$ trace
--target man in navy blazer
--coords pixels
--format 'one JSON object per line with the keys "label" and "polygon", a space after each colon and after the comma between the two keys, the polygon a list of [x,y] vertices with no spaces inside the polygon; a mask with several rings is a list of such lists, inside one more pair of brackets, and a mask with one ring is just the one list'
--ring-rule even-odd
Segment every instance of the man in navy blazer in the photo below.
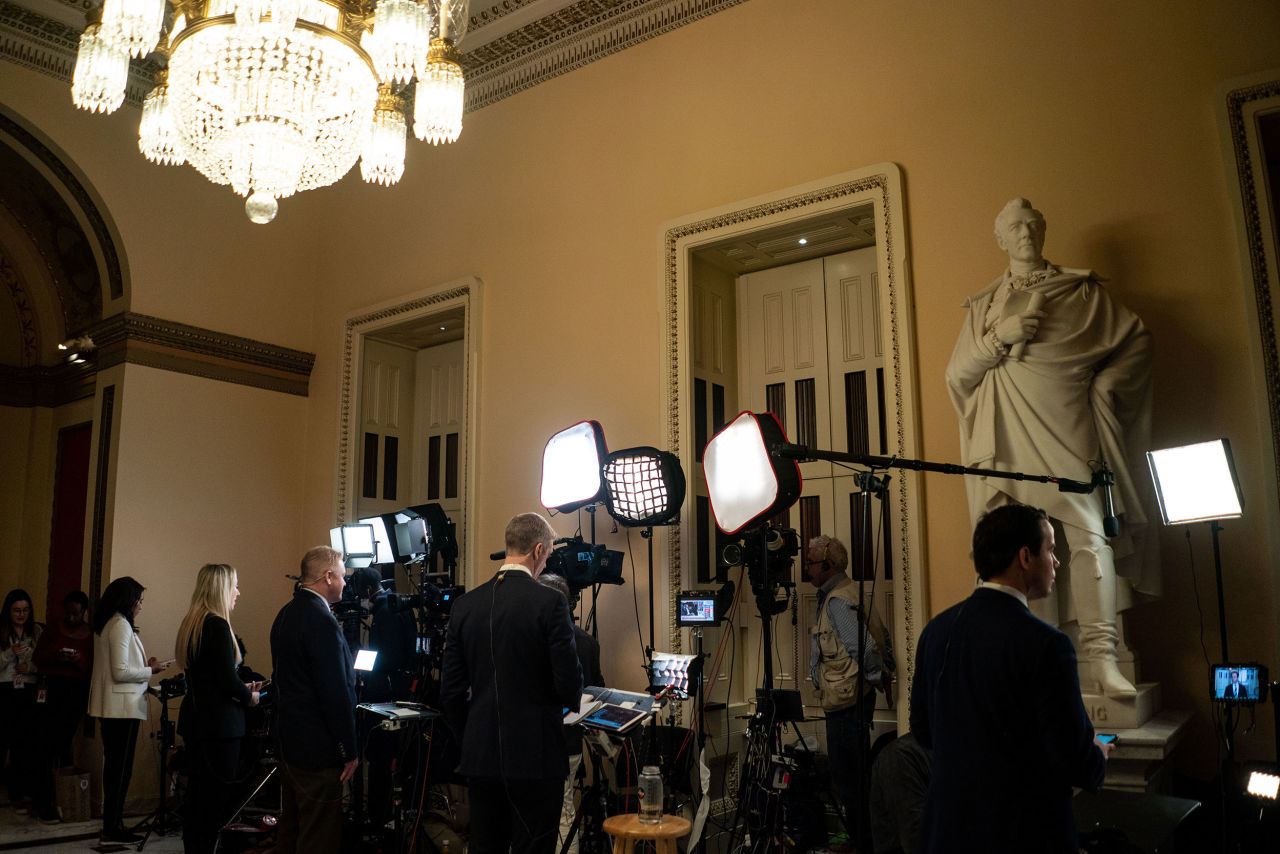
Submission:
{"label": "man in navy blazer", "polygon": [[545,518],[532,512],[513,517],[505,533],[506,561],[495,577],[455,601],[447,632],[440,698],[442,708],[461,743],[460,773],[468,778],[470,801],[470,853],[515,852],[548,853],[555,850],[564,782],[569,768],[562,722],[564,708],[578,709],[583,683],[567,601],[559,592],[536,583],[552,549],[555,535]]}
{"label": "man in navy blazer", "polygon": [[933,618],[921,634],[913,683],[911,726],[919,742],[934,753],[925,807],[922,852],[1002,854],[1077,854],[1078,848],[1071,802],[1073,785],[1094,790],[1101,785],[1110,746],[1097,743],[1081,698],[1075,653],[1067,636],[1030,613],[1027,602],[1048,595],[1055,578],[1054,533],[1044,511],[1022,505],[1004,505],[980,518],[973,535],[973,559],[981,582],[970,598]]}
{"label": "man in navy blazer", "polygon": [[285,854],[340,851],[341,846],[343,786],[358,766],[355,718],[355,678],[351,651],[329,606],[340,601],[345,584],[341,552],[321,545],[308,551],[301,562],[301,576],[292,600],[281,609],[271,629],[271,642],[283,808],[276,851]]}

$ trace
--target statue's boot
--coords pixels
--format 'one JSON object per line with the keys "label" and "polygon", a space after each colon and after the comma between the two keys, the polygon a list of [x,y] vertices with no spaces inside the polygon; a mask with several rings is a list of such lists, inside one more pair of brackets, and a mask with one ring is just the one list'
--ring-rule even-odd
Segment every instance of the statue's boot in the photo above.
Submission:
{"label": "statue's boot", "polygon": [[1071,590],[1079,627],[1079,651],[1090,667],[1090,671],[1106,696],[1113,698],[1132,698],[1137,696],[1136,687],[1120,672],[1117,661],[1118,634],[1116,604],[1116,583],[1113,554],[1109,545],[1104,544],[1098,547],[1073,549],[1071,553]]}

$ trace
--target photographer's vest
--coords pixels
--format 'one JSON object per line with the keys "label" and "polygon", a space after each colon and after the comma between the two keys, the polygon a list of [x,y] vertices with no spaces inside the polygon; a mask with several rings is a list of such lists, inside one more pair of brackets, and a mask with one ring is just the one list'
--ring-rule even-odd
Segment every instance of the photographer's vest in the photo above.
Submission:
{"label": "photographer's vest", "polygon": [[[829,609],[835,600],[858,615],[859,634],[862,635],[862,617],[853,595],[856,589],[851,579],[845,575],[827,594],[819,610],[817,625],[811,630],[817,641],[818,656],[816,688],[824,711],[838,711],[853,706],[857,699],[858,661],[850,655],[830,620]],[[887,632],[873,609],[867,639],[882,649]],[[874,690],[874,686],[864,680],[864,690]],[[863,656],[868,655],[869,649],[863,649]]]}

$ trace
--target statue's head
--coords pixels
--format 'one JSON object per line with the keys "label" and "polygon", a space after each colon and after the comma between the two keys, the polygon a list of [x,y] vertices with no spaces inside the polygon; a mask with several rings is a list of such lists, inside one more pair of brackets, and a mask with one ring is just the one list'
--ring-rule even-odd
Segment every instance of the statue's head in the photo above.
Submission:
{"label": "statue's head", "polygon": [[1015,198],[1007,203],[998,214],[995,221],[995,234],[999,247],[1006,251],[1011,261],[1038,262],[1043,259],[1042,253],[1046,230],[1046,224],[1043,216],[1026,198]]}

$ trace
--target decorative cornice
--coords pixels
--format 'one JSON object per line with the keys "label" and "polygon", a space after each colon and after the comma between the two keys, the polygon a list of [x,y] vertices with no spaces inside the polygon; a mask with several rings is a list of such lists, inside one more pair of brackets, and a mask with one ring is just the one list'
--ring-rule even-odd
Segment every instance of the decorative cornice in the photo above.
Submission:
{"label": "decorative cornice", "polygon": [[100,369],[123,363],[135,364],[301,396],[307,396],[309,377],[314,361],[314,354],[135,313],[123,313],[105,319],[89,331],[97,347],[95,361]]}
{"label": "decorative cornice", "polygon": [[488,4],[481,4],[477,12],[476,4],[472,4],[469,22],[469,31],[474,31],[491,24],[511,13],[537,2],[537,0],[503,0],[503,2]]}
{"label": "decorative cornice", "polygon": [[0,365],[0,405],[15,407],[56,407],[94,395],[95,370],[91,364],[64,363],[53,367],[36,365],[24,367]]}
{"label": "decorative cornice", "polygon": [[[476,110],[602,58],[741,3],[746,0],[580,0],[464,53],[461,60],[467,79],[467,111]],[[7,0],[0,0],[0,58],[70,83],[82,28],[78,28]],[[487,4],[471,16],[470,28],[473,34],[514,12],[527,8],[536,10],[536,0],[509,0]],[[147,60],[132,62],[126,101],[137,107],[154,84],[155,62]],[[80,9],[82,1],[63,4]]]}
{"label": "decorative cornice", "polygon": [[106,318],[86,330],[97,346],[85,364],[66,363],[52,367],[36,366],[22,368],[0,365],[0,406],[57,406],[93,395],[97,370],[127,363],[306,397],[314,354],[136,313],[124,313]]}
{"label": "decorative cornice", "polygon": [[467,75],[467,110],[476,110],[595,61],[738,4],[745,0],[583,0],[464,54],[463,65]]}

